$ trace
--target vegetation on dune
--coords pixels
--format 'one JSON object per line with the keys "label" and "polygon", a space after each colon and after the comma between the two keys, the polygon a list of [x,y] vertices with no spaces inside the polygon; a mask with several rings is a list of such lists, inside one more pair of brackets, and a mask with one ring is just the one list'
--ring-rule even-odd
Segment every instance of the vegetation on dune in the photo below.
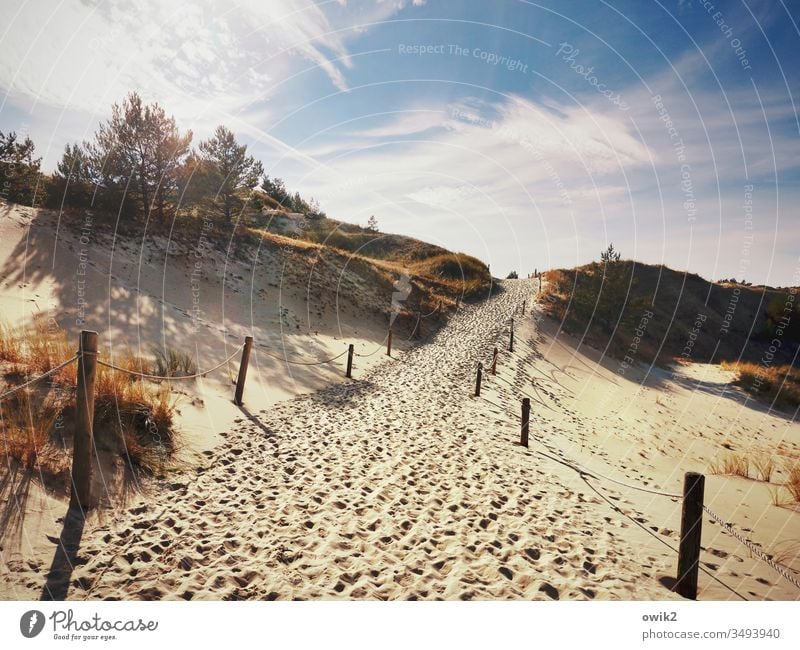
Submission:
{"label": "vegetation on dune", "polygon": [[797,459],[777,456],[769,452],[752,449],[739,452],[727,452],[719,458],[709,463],[709,470],[710,474],[736,476],[747,479],[759,481],[774,485],[771,489],[773,505],[783,505],[787,503],[786,496],[788,494],[788,503],[800,503],[800,463]]}
{"label": "vegetation on dune", "polygon": [[[95,387],[94,429],[97,448],[123,457],[131,467],[150,474],[163,468],[172,457],[178,441],[173,419],[175,403],[167,385],[139,379],[127,373],[98,365]],[[0,449],[7,462],[13,460],[48,477],[58,479],[63,488],[67,488],[74,422],[74,410],[77,364],[73,362],[49,377],[17,392],[0,402]],[[16,329],[4,324],[0,328],[0,360],[7,390],[45,372],[73,356],[75,343],[70,344],[64,331],[38,320],[32,329]],[[194,361],[182,352],[168,349],[151,362],[129,352],[113,357],[114,365],[139,373],[176,376],[194,371]]]}
{"label": "vegetation on dune", "polygon": [[792,498],[796,502],[800,502],[800,462],[796,462],[787,468],[788,477],[785,486]]}
{"label": "vegetation on dune", "polygon": [[6,133],[0,132],[0,196],[9,201],[31,205],[37,200],[37,191],[40,191],[41,181],[41,158],[34,158],[35,145],[28,136],[21,142],[15,132]]}
{"label": "vegetation on dune", "polygon": [[795,409],[800,407],[800,369],[790,365],[768,366],[758,363],[745,362],[731,363],[723,363],[723,366],[736,372],[736,379],[734,383],[752,395],[777,407]]}
{"label": "vegetation on dune", "polygon": [[400,235],[380,233],[357,225],[342,223],[324,216],[306,221],[304,228],[296,232],[286,231],[273,224],[264,228],[250,228],[251,234],[264,242],[272,242],[285,250],[287,246],[305,253],[311,261],[318,259],[321,251],[326,251],[325,257],[339,270],[331,270],[337,276],[346,269],[347,273],[355,273],[390,296],[395,291],[394,283],[408,281],[411,292],[404,301],[404,307],[416,312],[429,313],[441,306],[447,307],[461,301],[479,300],[489,295],[492,288],[492,279],[487,265],[474,257],[461,253],[454,253],[438,246]]}
{"label": "vegetation on dune", "polygon": [[405,307],[427,312],[429,306],[486,297],[493,287],[488,267],[476,259],[407,237],[378,232],[378,219],[372,214],[364,227],[329,219],[316,200],[291,191],[280,177],[265,175],[262,163],[254,158],[227,127],[219,125],[211,137],[194,147],[192,131],[181,131],[176,122],[157,102],[148,104],[136,93],[130,93],[122,102],[112,105],[110,118],[102,122],[92,139],[67,145],[53,175],[42,174],[32,140],[18,141],[16,134],[0,134],[0,187],[5,188],[2,197],[9,201],[56,208],[65,224],[78,226],[78,213],[91,207],[93,228],[107,227],[115,233],[160,236],[195,247],[200,240],[223,242],[230,255],[241,256],[250,243],[271,242],[283,236],[282,246],[307,252],[314,243],[348,258],[348,269],[358,268],[378,283],[389,279],[388,294],[393,294],[392,284],[410,275],[412,291]]}
{"label": "vegetation on dune", "polygon": [[165,350],[157,348],[152,349],[154,360],[150,374],[161,376],[173,377],[190,376],[196,373],[197,368],[193,357],[187,352],[170,347]]}
{"label": "vegetation on dune", "polygon": [[649,265],[622,259],[618,252],[611,247],[601,254],[601,261],[569,270],[561,269],[547,272],[544,296],[546,308],[550,314],[563,322],[565,329],[619,359],[629,358],[647,364],[680,361],[716,362],[741,360],[776,368],[782,363],[790,363],[800,341],[800,311],[794,298],[795,290],[712,283],[695,274],[678,272],[663,266]]}

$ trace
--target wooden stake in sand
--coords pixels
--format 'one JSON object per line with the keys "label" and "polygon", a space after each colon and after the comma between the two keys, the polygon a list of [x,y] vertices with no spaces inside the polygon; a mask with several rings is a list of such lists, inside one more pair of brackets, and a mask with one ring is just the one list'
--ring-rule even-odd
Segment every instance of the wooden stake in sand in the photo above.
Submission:
{"label": "wooden stake in sand", "polygon": [[522,447],[529,447],[529,431],[530,409],[530,398],[525,397],[522,401],[522,409],[521,432],[520,443]]}
{"label": "wooden stake in sand", "polygon": [[512,352],[514,351],[514,319],[512,316],[511,321],[510,341],[509,344],[509,351]]}
{"label": "wooden stake in sand", "polygon": [[497,347],[494,347],[493,357],[491,370],[491,374],[496,377],[497,361],[499,352]]}
{"label": "wooden stake in sand", "polygon": [[72,467],[72,485],[71,504],[84,509],[92,507],[91,488],[91,480],[93,435],[94,393],[98,344],[98,333],[93,331],[81,331],[79,348],[80,354],[77,371],[76,414]]}
{"label": "wooden stake in sand", "polygon": [[699,561],[701,546],[701,539],[704,492],[704,475],[694,472],[685,473],[683,497],[677,579],[675,589],[683,597],[695,600],[697,596]]}
{"label": "wooden stake in sand", "polygon": [[253,336],[247,336],[242,351],[242,355],[236,386],[234,403],[240,407],[243,403],[243,393],[246,376],[249,364],[249,358],[253,341]]}
{"label": "wooden stake in sand", "polygon": [[392,341],[393,333],[391,329],[390,328],[388,332],[387,351],[387,356],[391,356],[392,345]]}
{"label": "wooden stake in sand", "polygon": [[347,365],[346,376],[348,378],[352,378],[352,373],[354,350],[354,344],[349,344],[348,353]]}
{"label": "wooden stake in sand", "polygon": [[482,375],[483,369],[483,365],[480,361],[478,364],[477,373],[475,393],[475,397],[480,397],[481,393]]}
{"label": "wooden stake in sand", "polygon": [[523,317],[525,315],[526,309],[527,301],[523,301],[522,312]]}

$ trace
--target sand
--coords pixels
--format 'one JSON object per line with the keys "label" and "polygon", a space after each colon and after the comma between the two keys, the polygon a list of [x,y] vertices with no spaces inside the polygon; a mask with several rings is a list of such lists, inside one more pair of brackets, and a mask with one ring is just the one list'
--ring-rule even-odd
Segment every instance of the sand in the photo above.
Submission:
{"label": "sand", "polygon": [[[93,513],[82,527],[63,521],[66,503],[52,498],[36,506],[21,540],[3,545],[3,598],[67,597],[73,599],[650,599],[678,599],[668,586],[676,571],[680,500],[642,492],[583,476],[553,457],[555,453],[616,479],[660,491],[680,492],[684,471],[703,471],[727,449],[760,448],[798,457],[798,425],[784,415],[769,412],[727,385],[728,377],[712,366],[685,366],[673,371],[634,368],[620,376],[618,364],[559,332],[557,323],[540,319],[540,305],[523,317],[518,308],[534,296],[530,281],[502,282],[503,291],[480,305],[464,306],[433,339],[390,360],[380,353],[357,361],[354,381],[336,380],[314,391],[269,401],[256,390],[215,440],[195,441],[183,467],[109,509]],[[772,505],[769,485],[753,480],[707,475],[706,504],[797,574],[800,515],[793,507]],[[700,599],[797,599],[800,592],[717,525],[704,518]],[[489,363],[494,345],[501,346],[497,378],[485,373],[482,397],[473,397],[476,364]],[[523,395],[533,399],[530,448],[519,447],[519,404]],[[280,368],[262,367],[255,372],[260,386],[280,381]],[[516,351],[505,351],[510,316],[515,315]]]}

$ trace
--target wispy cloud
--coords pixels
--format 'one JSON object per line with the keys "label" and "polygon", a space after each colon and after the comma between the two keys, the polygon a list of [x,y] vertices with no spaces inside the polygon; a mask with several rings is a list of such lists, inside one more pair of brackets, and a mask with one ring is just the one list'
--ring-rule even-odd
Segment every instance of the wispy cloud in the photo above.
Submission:
{"label": "wispy cloud", "polygon": [[[97,113],[107,112],[109,104],[134,89],[169,106],[179,117],[196,118],[199,113],[231,113],[267,97],[273,84],[288,77],[299,59],[323,71],[335,89],[347,89],[345,74],[351,64],[345,42],[352,32],[339,26],[347,21],[348,7],[338,7],[332,22],[321,6],[304,0],[239,0],[233,4],[207,0],[162,3],[155,0],[111,0],[107,2],[68,0],[56,6],[44,0],[28,0],[11,16],[0,43],[0,87],[12,95],[28,97],[29,101]],[[367,15],[371,22],[398,9],[392,3],[383,3]]]}

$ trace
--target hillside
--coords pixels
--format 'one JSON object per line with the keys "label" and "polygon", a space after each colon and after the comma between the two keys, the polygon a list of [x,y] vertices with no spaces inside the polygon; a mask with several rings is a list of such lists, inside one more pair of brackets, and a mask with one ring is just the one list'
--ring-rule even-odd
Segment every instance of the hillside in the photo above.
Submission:
{"label": "hillside", "polygon": [[567,331],[616,358],[633,357],[637,362],[662,364],[677,360],[712,363],[745,361],[760,363],[768,353],[773,340],[780,336],[781,343],[769,359],[771,364],[793,363],[798,347],[798,319],[780,328],[780,317],[785,303],[797,310],[793,290],[708,281],[695,274],[677,271],[664,266],[649,265],[631,261],[616,261],[605,267],[597,262],[573,269],[551,270],[545,274],[544,298],[548,313],[560,320]]}
{"label": "hillside", "polygon": [[[240,225],[183,215],[168,226],[127,219],[99,211],[33,209],[15,205],[0,205],[0,307],[4,320],[0,340],[0,366],[4,389],[11,388],[71,357],[81,329],[97,330],[103,360],[153,374],[171,365],[185,374],[215,366],[235,352],[247,334],[256,339],[247,390],[252,404],[262,407],[344,380],[343,350],[354,343],[356,373],[366,369],[382,358],[390,325],[392,330],[395,355],[440,330],[460,302],[479,300],[493,291],[486,266],[476,260],[400,236],[370,232],[327,219],[310,220],[297,215],[259,224],[250,213]],[[173,453],[191,458],[218,443],[218,431],[242,413],[231,404],[231,386],[239,357],[234,363],[202,379],[164,384],[131,381],[115,373],[101,372],[97,417],[108,452],[105,482],[130,481],[122,463],[152,472],[176,462]],[[33,391],[3,402],[7,455],[39,473],[56,496],[66,494],[68,461],[62,450],[71,448],[71,405],[75,371],[73,366]],[[154,458],[145,424],[156,420],[169,449]],[[32,397],[45,406],[34,419],[27,406]],[[350,237],[360,242],[356,248],[347,245]],[[289,220],[299,228],[278,227]]]}

